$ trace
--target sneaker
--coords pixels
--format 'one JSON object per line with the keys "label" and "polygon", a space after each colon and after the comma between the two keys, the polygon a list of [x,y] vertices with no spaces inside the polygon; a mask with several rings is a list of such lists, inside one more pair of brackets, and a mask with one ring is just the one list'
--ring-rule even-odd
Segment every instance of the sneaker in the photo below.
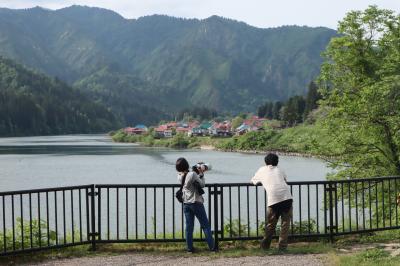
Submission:
{"label": "sneaker", "polygon": [[189,253],[195,253],[195,249],[194,248],[192,249],[187,249],[186,251]]}
{"label": "sneaker", "polygon": [[210,248],[210,252],[219,252],[219,249],[215,247],[211,249]]}

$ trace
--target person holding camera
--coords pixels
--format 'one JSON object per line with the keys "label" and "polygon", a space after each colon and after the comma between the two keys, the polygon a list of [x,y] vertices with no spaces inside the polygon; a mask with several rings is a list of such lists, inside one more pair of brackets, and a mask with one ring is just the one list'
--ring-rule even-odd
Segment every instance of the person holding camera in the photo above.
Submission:
{"label": "person holding camera", "polygon": [[250,181],[254,184],[261,183],[266,190],[268,202],[268,212],[264,237],[261,242],[261,249],[270,249],[271,240],[274,234],[279,217],[281,218],[281,227],[279,241],[279,249],[284,251],[287,247],[287,244],[290,222],[292,218],[293,206],[293,201],[290,189],[287,183],[287,176],[278,166],[279,157],[276,154],[270,153],[264,158],[266,166],[261,167]]}
{"label": "person holding camera", "polygon": [[208,168],[203,165],[199,164],[193,168],[194,171],[189,171],[189,162],[184,158],[178,158],[176,162],[176,169],[178,173],[178,180],[181,185],[182,191],[182,196],[183,210],[185,217],[185,221],[186,229],[185,227],[187,250],[189,252],[194,252],[193,241],[194,217],[197,218],[205,235],[205,239],[211,251],[215,251],[214,246],[214,240],[212,236],[211,229],[206,213],[205,209],[203,204],[204,200],[202,196],[204,193],[203,189],[205,185],[204,172]]}

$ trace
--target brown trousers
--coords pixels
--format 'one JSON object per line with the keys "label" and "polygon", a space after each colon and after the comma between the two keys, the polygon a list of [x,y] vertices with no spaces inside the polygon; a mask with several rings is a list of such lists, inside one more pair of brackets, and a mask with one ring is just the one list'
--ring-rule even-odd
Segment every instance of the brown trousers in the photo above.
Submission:
{"label": "brown trousers", "polygon": [[264,237],[261,243],[261,248],[265,249],[269,249],[271,244],[272,238],[275,233],[276,226],[278,221],[279,217],[281,217],[281,227],[279,241],[279,249],[283,249],[287,248],[287,243],[289,231],[290,223],[292,218],[293,208],[292,206],[289,211],[283,212],[279,215],[270,207],[268,207],[268,212],[266,224]]}

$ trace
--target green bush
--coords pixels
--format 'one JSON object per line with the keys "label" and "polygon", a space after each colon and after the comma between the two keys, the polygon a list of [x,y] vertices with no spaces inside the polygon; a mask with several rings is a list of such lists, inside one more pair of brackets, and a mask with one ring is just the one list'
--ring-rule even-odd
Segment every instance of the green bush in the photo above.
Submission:
{"label": "green bush", "polygon": [[236,219],[232,220],[232,223],[227,222],[224,226],[224,235],[232,237],[235,237],[247,235],[248,229],[248,225],[245,223],[239,222],[239,219]]}
{"label": "green bush", "polygon": [[118,131],[112,135],[112,140],[116,142],[124,142],[124,139],[126,134],[121,130]]}
{"label": "green bush", "polygon": [[239,150],[274,151],[291,152],[320,155],[330,155],[325,148],[329,143],[326,133],[319,127],[315,125],[301,125],[294,127],[280,130],[278,129],[269,129],[258,131],[252,131],[240,136],[236,136],[218,143],[216,147],[223,150],[234,151]]}
{"label": "green bush", "polygon": [[187,148],[190,142],[189,141],[188,137],[184,136],[183,134],[179,133],[174,136],[169,143],[169,147],[174,148]]}
{"label": "green bush", "polygon": [[[21,218],[16,218],[16,226],[14,231],[15,235],[15,249],[19,249],[31,247],[31,239],[30,237],[32,229],[32,247],[37,247],[47,245],[48,241],[51,245],[55,245],[57,236],[55,231],[51,230],[49,232],[49,239],[47,233],[47,223],[41,219],[40,223],[38,219],[32,220],[32,227],[30,227],[30,221],[22,221]],[[5,233],[5,240],[3,232],[0,232],[0,250],[4,250],[4,242],[5,242],[7,250],[13,249],[13,233],[12,229],[8,229]],[[39,222],[40,224],[40,231],[39,228]]]}
{"label": "green bush", "polygon": [[142,139],[142,142],[145,144],[143,145],[150,146],[154,146],[155,140],[153,136],[149,134],[148,136],[144,136]]}
{"label": "green bush", "polygon": [[240,136],[236,136],[226,141],[220,143],[217,147],[221,149],[228,150],[263,150],[270,149],[273,145],[272,141],[276,136],[280,134],[278,131],[270,130],[263,130],[261,131],[252,131]]}

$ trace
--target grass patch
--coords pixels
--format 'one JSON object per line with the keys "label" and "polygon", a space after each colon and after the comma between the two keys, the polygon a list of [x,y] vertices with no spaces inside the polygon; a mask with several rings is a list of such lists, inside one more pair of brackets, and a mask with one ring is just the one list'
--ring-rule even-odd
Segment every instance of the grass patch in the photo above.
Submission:
{"label": "grass patch", "polygon": [[42,251],[15,255],[12,255],[0,257],[0,265],[18,265],[28,263],[36,263],[41,262],[46,260],[50,260],[70,258],[78,257],[95,256],[99,255],[95,252],[90,251],[90,245],[83,245],[79,246],[58,249]]}
{"label": "grass patch", "polygon": [[396,229],[394,230],[390,230],[374,232],[369,233],[357,234],[350,236],[335,237],[337,247],[338,246],[343,246],[352,245],[356,243],[363,244],[379,243],[396,242],[400,242],[400,229]]}
{"label": "grass patch", "polygon": [[374,248],[376,249],[371,249],[347,255],[340,255],[332,253],[328,256],[327,261],[327,265],[338,265],[349,266],[358,265],[367,266],[371,265],[390,266],[400,265],[400,257],[394,257],[390,256],[389,252],[378,248]]}

